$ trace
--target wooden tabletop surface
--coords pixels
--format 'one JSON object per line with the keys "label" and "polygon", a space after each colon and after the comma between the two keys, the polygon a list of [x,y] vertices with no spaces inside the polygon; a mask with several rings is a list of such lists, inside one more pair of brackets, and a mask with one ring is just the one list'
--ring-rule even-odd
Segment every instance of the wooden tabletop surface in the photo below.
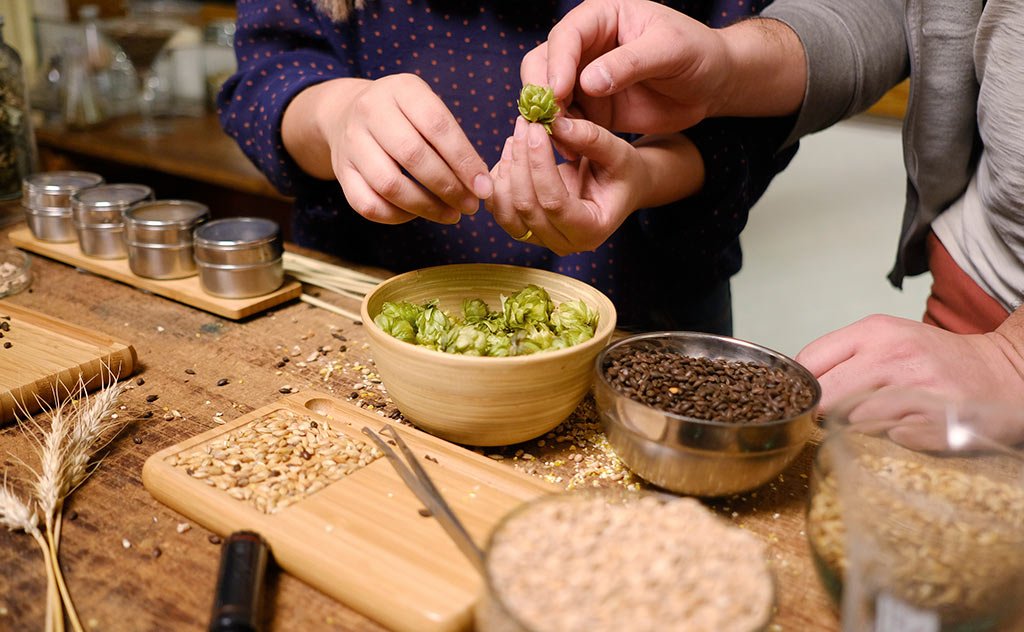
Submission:
{"label": "wooden tabletop surface", "polygon": [[[154,500],[141,483],[141,468],[148,455],[280,398],[282,388],[323,390],[357,405],[380,407],[385,415],[397,414],[394,405],[365,378],[374,371],[361,326],[332,313],[295,302],[241,322],[231,321],[35,256],[32,289],[3,299],[125,340],[136,347],[140,368],[120,402],[119,414],[132,419],[91,477],[69,497],[59,557],[84,627],[91,631],[204,630],[208,624],[220,549],[199,524],[179,534],[178,526],[188,520]],[[727,520],[760,536],[767,545],[776,581],[777,609],[770,631],[838,630],[837,617],[812,568],[804,529],[811,447],[783,475],[758,491],[708,503]],[[589,397],[555,435],[566,438],[486,450],[504,457],[500,462],[569,487],[579,484],[613,486],[636,482],[630,475],[616,474],[615,460],[603,440]],[[28,535],[0,530],[0,630],[29,630],[42,628],[46,581],[41,553]],[[377,630],[381,627],[288,575],[271,573],[267,606],[268,631]],[[10,486],[24,493],[23,467],[38,463],[26,429],[9,426],[0,429],[1,460]],[[322,297],[357,312],[357,302],[323,292]],[[0,247],[7,246],[6,229],[1,229]],[[565,457],[583,453],[580,461]]]}

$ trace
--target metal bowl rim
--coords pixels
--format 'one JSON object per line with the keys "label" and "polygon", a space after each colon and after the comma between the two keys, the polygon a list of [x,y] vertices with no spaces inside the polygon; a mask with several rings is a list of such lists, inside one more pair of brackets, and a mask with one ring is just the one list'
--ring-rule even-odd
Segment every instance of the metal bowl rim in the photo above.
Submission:
{"label": "metal bowl rim", "polygon": [[[595,380],[611,390],[616,396],[624,398],[637,405],[664,415],[666,419],[672,422],[673,431],[687,424],[694,424],[724,428],[759,428],[788,425],[818,408],[822,394],[819,382],[806,368],[784,354],[758,344],[743,340],[726,336],[697,332],[660,331],[632,335],[613,342],[600,351],[594,360]],[[715,340],[728,344],[747,348],[774,358],[794,369],[804,377],[811,386],[813,395],[812,403],[805,409],[793,416],[766,422],[750,423],[722,422],[691,417],[663,410],[631,398],[614,387],[605,377],[602,365],[608,354],[616,349],[640,342],[652,340],[672,340],[670,339]],[[615,417],[608,418],[626,431],[649,440]]]}

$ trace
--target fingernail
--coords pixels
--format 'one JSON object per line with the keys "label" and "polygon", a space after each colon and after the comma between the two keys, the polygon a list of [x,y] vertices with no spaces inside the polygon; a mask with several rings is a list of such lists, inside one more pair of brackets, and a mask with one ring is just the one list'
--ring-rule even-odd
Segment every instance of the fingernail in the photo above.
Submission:
{"label": "fingernail", "polygon": [[531,148],[538,148],[541,144],[547,134],[542,125],[530,125],[528,132],[528,146]]}
{"label": "fingernail", "polygon": [[522,140],[526,134],[527,126],[527,122],[521,117],[517,117],[513,137],[518,140]]}
{"label": "fingernail", "polygon": [[603,65],[595,63],[588,67],[585,72],[592,92],[602,94],[608,92],[612,86],[612,78],[610,74]]}
{"label": "fingernail", "polygon": [[552,123],[553,131],[561,133],[569,133],[573,128],[572,120],[563,116],[557,116]]}
{"label": "fingernail", "polygon": [[480,199],[489,199],[493,193],[493,183],[491,177],[486,174],[478,174],[473,181],[473,190],[475,195]]}
{"label": "fingernail", "polygon": [[557,97],[561,95],[560,77],[557,75],[549,75],[548,80],[548,84],[552,89]]}
{"label": "fingernail", "polygon": [[457,224],[463,215],[457,211],[453,210],[447,210],[442,214],[441,219],[442,223],[449,224]]}

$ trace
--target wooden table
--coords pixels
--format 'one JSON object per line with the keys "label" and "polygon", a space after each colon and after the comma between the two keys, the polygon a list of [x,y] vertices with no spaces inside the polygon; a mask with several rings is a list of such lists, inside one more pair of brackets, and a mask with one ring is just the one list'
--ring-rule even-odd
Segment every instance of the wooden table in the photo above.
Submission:
{"label": "wooden table", "polygon": [[[134,343],[142,367],[121,401],[133,421],[112,446],[99,468],[71,497],[66,507],[60,560],[86,630],[203,630],[208,624],[220,547],[208,541],[211,534],[195,524],[182,534],[177,528],[184,518],[155,501],[141,485],[141,468],[148,455],[282,397],[281,387],[323,389],[355,404],[381,406],[387,415],[396,410],[387,398],[354,387],[372,367],[361,326],[325,311],[296,302],[242,322],[229,321],[36,256],[32,289],[5,299]],[[709,503],[728,520],[760,536],[767,543],[777,583],[777,611],[771,631],[838,630],[837,618],[814,572],[806,543],[804,518],[811,449],[780,477],[757,492]],[[486,452],[503,454],[503,463],[570,486],[591,469],[610,468],[613,459],[601,441],[591,400],[586,400],[570,421],[555,432],[571,440],[534,442]],[[45,582],[41,555],[29,536],[0,529],[0,630],[39,630],[43,623]],[[269,584],[268,630],[378,630],[382,628],[288,575],[273,573]],[[11,426],[0,429],[3,469],[21,472],[17,459],[35,463],[26,430]],[[607,487],[636,481],[621,474],[597,481]],[[324,293],[324,297],[355,311],[356,302]],[[329,360],[339,368],[325,381],[320,372]],[[332,350],[307,363],[307,358],[321,346]],[[586,455],[581,462],[564,458],[575,451]],[[7,245],[6,231],[0,231],[0,246]],[[8,479],[21,490],[24,481]],[[223,377],[230,383],[216,386]]]}

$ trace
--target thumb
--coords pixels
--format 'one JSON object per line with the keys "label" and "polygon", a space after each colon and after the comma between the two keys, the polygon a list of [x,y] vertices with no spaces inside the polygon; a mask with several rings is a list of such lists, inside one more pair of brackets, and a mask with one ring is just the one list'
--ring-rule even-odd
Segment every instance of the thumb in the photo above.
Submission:
{"label": "thumb", "polygon": [[592,96],[607,96],[621,91],[636,83],[649,79],[667,79],[678,65],[679,60],[673,57],[667,46],[657,44],[655,36],[646,34],[639,38],[605,53],[586,66],[580,74],[579,83],[585,93]]}

